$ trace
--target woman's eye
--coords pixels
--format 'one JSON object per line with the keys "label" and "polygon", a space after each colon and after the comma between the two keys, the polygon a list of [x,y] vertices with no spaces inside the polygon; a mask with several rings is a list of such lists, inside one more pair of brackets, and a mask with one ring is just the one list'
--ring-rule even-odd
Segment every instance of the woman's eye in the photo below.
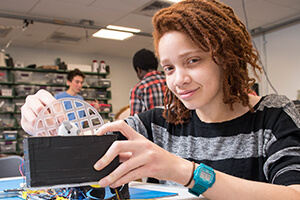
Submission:
{"label": "woman's eye", "polygon": [[196,62],[200,59],[194,58],[189,60],[188,59],[188,64],[191,64]]}
{"label": "woman's eye", "polygon": [[166,66],[163,68],[165,72],[168,72],[172,70],[174,68],[170,66]]}

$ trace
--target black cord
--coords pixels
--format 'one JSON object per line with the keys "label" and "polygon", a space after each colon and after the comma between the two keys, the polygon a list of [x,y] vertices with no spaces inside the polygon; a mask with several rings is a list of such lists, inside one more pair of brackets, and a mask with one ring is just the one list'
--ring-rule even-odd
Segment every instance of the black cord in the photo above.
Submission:
{"label": "black cord", "polygon": [[[268,76],[267,72],[263,63],[262,63],[260,54],[258,54],[259,58],[259,62],[262,67],[264,73],[267,81],[275,93],[278,94],[277,90],[275,89]],[[245,24],[248,31],[249,31],[248,19],[246,11],[245,3],[244,0],[242,0],[242,6],[245,19]],[[264,47],[264,52],[265,58],[267,58],[267,54],[265,46],[266,44],[265,38],[265,34],[263,34],[264,44],[263,43]],[[256,44],[254,40],[252,40],[253,46],[254,44],[255,49],[257,49],[257,48]]]}

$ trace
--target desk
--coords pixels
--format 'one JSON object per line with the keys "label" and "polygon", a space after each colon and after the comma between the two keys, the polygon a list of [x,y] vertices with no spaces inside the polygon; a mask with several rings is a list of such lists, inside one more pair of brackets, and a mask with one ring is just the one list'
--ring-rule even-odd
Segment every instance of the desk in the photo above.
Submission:
{"label": "desk", "polygon": [[[194,195],[190,194],[186,188],[182,187],[174,187],[166,186],[158,184],[147,183],[139,182],[134,181],[134,182],[129,183],[129,187],[131,188],[135,188],[151,190],[169,192],[178,193],[178,195],[169,197],[159,198],[160,200],[164,199],[165,200],[173,199],[188,200],[205,200],[205,198],[203,197],[195,197]],[[6,189],[13,189],[20,188],[20,183],[24,182],[22,177],[12,177],[10,178],[0,178],[0,191],[2,191]],[[20,200],[23,198],[15,197],[9,197],[4,199],[8,200]],[[11,182],[8,186],[7,181]],[[0,200],[2,200],[1,197]]]}

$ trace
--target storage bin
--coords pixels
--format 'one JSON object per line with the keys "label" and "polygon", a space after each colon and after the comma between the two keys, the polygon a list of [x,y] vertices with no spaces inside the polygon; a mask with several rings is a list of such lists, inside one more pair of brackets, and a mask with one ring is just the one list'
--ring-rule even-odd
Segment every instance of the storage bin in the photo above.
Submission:
{"label": "storage bin", "polygon": [[82,94],[83,98],[97,98],[97,90],[95,89],[84,89],[81,94]]}
{"label": "storage bin", "polygon": [[101,79],[99,82],[99,86],[102,87],[103,87],[107,88],[111,86],[111,80],[109,79]]}
{"label": "storage bin", "polygon": [[16,95],[19,96],[25,96],[29,95],[34,94],[35,90],[35,86],[31,85],[17,85],[19,86],[15,86]]}
{"label": "storage bin", "polygon": [[35,92],[33,93],[35,93],[40,90],[43,89],[47,91],[50,91],[51,87],[50,89],[50,86],[35,86]]}
{"label": "storage bin", "polygon": [[48,78],[48,83],[51,84],[64,85],[66,84],[66,80],[67,76],[66,74],[54,73],[49,73],[47,74]]}
{"label": "storage bin", "polygon": [[13,96],[13,89],[8,87],[9,86],[5,86],[1,85],[1,89],[0,92],[1,96]]}
{"label": "storage bin", "polygon": [[97,97],[95,98],[107,98],[107,91],[96,90],[98,91],[96,93]]}
{"label": "storage bin", "polygon": [[99,104],[100,108],[100,112],[110,112],[111,110],[111,106],[112,108],[111,104]]}
{"label": "storage bin", "polygon": [[107,88],[111,86],[111,81],[110,79],[106,79],[98,77],[87,77],[85,81],[87,86],[102,87],[103,87]]}
{"label": "storage bin", "polygon": [[31,77],[32,79],[30,83],[41,84],[48,84],[49,80],[49,77],[47,73],[41,72],[33,72]]}
{"label": "storage bin", "polygon": [[18,132],[18,136],[21,140],[22,139],[29,136],[30,135],[26,133],[23,129],[19,129]]}
{"label": "storage bin", "polygon": [[65,87],[51,87],[49,92],[53,95],[55,95],[61,92],[65,91]]}
{"label": "storage bin", "polygon": [[0,127],[9,127],[10,128],[11,127],[15,127],[15,119],[7,118],[3,118],[5,117],[1,118],[0,119]]}
{"label": "storage bin", "polygon": [[15,110],[15,105],[14,103],[10,103],[3,101],[0,100],[0,112],[14,112]]}
{"label": "storage bin", "polygon": [[21,107],[25,104],[23,103],[18,102],[16,103],[15,104],[15,112],[19,113],[20,111],[21,113]]}
{"label": "storage bin", "polygon": [[22,71],[15,71],[13,72],[14,76],[14,82],[17,83],[30,83],[32,80],[32,72]]}
{"label": "storage bin", "polygon": [[9,153],[16,152],[16,146],[17,142],[15,141],[2,141],[4,142],[0,142],[0,152],[3,153]]}
{"label": "storage bin", "polygon": [[21,126],[21,115],[19,114],[15,114],[17,115],[14,115],[16,123],[16,126]]}
{"label": "storage bin", "polygon": [[7,82],[8,80],[7,71],[5,70],[0,70],[0,82]]}
{"label": "storage bin", "polygon": [[6,140],[16,140],[17,138],[18,133],[16,132],[18,131],[14,130],[12,131],[4,131],[0,133],[0,135],[3,137],[0,137],[1,139]]}

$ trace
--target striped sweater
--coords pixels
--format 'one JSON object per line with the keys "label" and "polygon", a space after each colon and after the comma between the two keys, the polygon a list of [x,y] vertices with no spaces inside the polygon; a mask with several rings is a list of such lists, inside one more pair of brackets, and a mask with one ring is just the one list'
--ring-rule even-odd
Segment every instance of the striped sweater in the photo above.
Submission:
{"label": "striped sweater", "polygon": [[[262,97],[254,108],[254,112],[249,112],[235,119],[219,123],[206,123],[201,121],[194,110],[191,115],[190,121],[182,125],[176,125],[168,123],[162,116],[163,108],[156,108],[127,119],[126,122],[137,131],[164,149],[176,155],[189,160],[193,160],[198,163],[204,163],[215,169],[234,176],[250,180],[285,185],[300,184],[300,117],[294,105],[287,97],[273,94]],[[179,185],[173,182],[163,181],[162,182],[169,185]]]}

